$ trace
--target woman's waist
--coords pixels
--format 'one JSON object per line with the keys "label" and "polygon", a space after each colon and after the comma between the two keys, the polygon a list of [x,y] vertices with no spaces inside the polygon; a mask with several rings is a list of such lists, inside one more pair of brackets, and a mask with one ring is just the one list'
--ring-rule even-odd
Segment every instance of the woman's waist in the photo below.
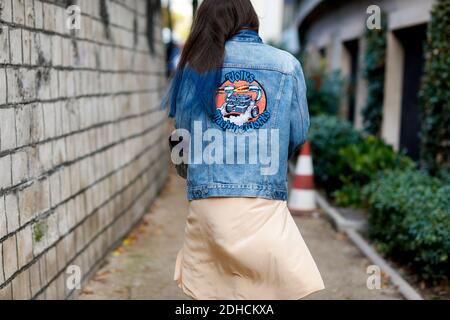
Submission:
{"label": "woman's waist", "polygon": [[208,198],[230,198],[234,197],[239,198],[258,198],[272,200],[279,200],[286,201],[288,193],[287,188],[287,183],[281,184],[277,184],[264,182],[258,183],[225,183],[213,182],[201,184],[197,184],[190,181],[187,188],[187,195],[189,200],[203,199]]}

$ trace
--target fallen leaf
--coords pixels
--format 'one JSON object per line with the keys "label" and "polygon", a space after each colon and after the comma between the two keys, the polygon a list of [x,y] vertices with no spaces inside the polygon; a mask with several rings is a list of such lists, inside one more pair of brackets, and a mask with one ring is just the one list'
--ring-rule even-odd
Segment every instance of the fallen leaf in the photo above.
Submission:
{"label": "fallen leaf", "polygon": [[124,251],[125,250],[121,247],[118,247],[117,249],[113,251],[113,256],[116,257],[120,256]]}
{"label": "fallen leaf", "polygon": [[83,290],[82,294],[89,295],[95,294],[94,293],[94,292],[91,288],[87,287]]}
{"label": "fallen leaf", "polygon": [[341,233],[337,233],[335,237],[337,240],[343,240],[341,241],[346,240],[347,240],[347,238],[345,234],[340,232]]}
{"label": "fallen leaf", "polygon": [[104,270],[106,271],[101,271],[98,273],[93,277],[93,281],[104,283],[106,282],[107,278],[111,272],[108,270]]}

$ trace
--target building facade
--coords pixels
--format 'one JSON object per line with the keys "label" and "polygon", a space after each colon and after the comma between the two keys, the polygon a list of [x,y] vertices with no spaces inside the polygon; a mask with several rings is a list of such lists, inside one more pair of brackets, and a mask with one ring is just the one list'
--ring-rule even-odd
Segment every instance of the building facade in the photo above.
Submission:
{"label": "building facade", "polygon": [[418,92],[423,71],[423,46],[426,35],[426,28],[434,0],[359,0],[337,1],[303,0],[294,2],[290,0],[290,5],[296,13],[292,18],[292,25],[298,32],[302,49],[311,54],[322,56],[329,71],[339,71],[342,77],[353,84],[352,96],[343,95],[341,103],[341,113],[359,129],[363,122],[361,111],[367,100],[367,84],[363,76],[364,64],[366,23],[371,14],[367,12],[370,6],[375,5],[387,16],[387,40],[382,129],[381,134],[382,138],[397,150],[404,150],[412,157],[417,159],[419,155],[419,141],[418,134],[420,127],[420,122],[417,92]]}
{"label": "building facade", "polygon": [[251,0],[254,7],[258,15],[260,22],[260,28],[259,32],[261,37],[265,42],[272,43],[277,43],[281,41],[283,26],[283,7],[284,3],[283,0]]}

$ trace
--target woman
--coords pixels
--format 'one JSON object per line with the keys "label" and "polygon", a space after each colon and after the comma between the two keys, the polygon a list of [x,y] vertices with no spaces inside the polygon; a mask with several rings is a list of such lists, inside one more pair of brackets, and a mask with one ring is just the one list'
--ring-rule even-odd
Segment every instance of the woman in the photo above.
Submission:
{"label": "woman", "polygon": [[170,116],[174,117],[178,135],[183,137],[184,147],[172,149],[173,160],[179,162],[178,156],[187,162],[187,196],[190,201],[183,248],[178,252],[174,279],[187,295],[195,299],[299,299],[324,288],[320,274],[287,208],[287,165],[290,155],[295,154],[306,139],[309,122],[304,79],[299,61],[289,54],[264,44],[258,35],[259,21],[250,0],[204,0],[199,8],[189,37],[183,50],[178,69],[166,100],[170,102]]}

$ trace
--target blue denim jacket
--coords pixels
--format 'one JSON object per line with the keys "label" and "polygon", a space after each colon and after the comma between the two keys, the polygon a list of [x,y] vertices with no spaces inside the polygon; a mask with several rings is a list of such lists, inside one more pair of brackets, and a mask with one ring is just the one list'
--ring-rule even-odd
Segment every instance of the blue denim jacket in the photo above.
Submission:
{"label": "blue denim jacket", "polygon": [[213,197],[257,197],[269,199],[287,200],[287,175],[288,159],[304,143],[309,127],[309,115],[307,106],[305,82],[300,62],[289,53],[264,44],[257,32],[250,30],[242,30],[226,42],[224,63],[221,73],[221,83],[217,89],[215,114],[211,115],[202,108],[196,109],[192,107],[199,103],[194,91],[192,82],[187,78],[182,81],[180,92],[177,96],[177,105],[175,117],[175,125],[177,129],[184,129],[191,134],[186,142],[188,164],[187,185],[187,198],[191,200]]}

